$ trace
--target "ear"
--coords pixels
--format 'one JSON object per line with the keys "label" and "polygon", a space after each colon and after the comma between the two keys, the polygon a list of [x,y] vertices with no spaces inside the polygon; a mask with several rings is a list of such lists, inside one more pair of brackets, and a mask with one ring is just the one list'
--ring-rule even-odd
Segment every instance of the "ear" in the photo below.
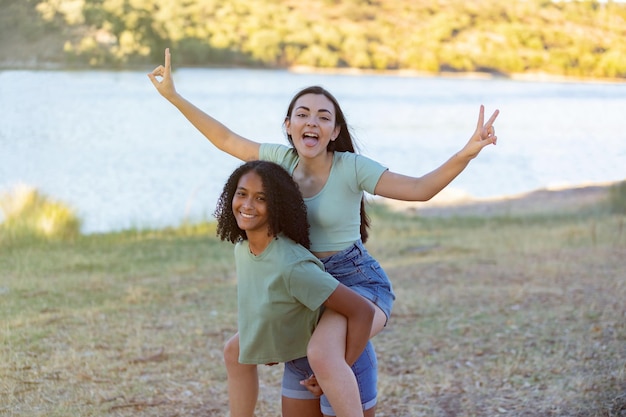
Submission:
{"label": "ear", "polygon": [[290,123],[289,118],[285,118],[283,125],[284,125],[285,130],[288,135],[291,135],[290,128]]}
{"label": "ear", "polygon": [[340,126],[336,126],[333,131],[331,135],[331,141],[335,141],[337,138],[340,132],[341,128]]}

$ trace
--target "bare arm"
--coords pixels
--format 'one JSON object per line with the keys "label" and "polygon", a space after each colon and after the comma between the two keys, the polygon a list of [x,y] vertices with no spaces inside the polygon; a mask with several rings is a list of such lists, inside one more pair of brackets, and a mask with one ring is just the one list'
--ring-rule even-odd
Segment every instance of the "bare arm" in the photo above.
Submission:
{"label": "bare arm", "polygon": [[326,301],[324,306],[337,312],[343,315],[347,318],[347,329],[346,352],[345,357],[347,362],[351,367],[362,353],[369,339],[375,311],[373,306],[363,297],[341,283],[339,285]]}
{"label": "bare arm", "polygon": [[171,103],[214,145],[219,149],[241,160],[247,161],[259,158],[259,152],[260,144],[245,138],[235,133],[218,121],[198,108],[179,94],[175,88],[171,72],[171,59],[168,47],[165,51],[165,62],[153,70],[148,76],[152,83],[159,93]]}
{"label": "bare arm", "polygon": [[439,167],[422,177],[413,177],[387,171],[382,175],[375,189],[375,194],[389,198],[407,201],[425,201],[429,200],[442,190],[464,170],[472,159],[476,157],[483,148],[491,144],[496,144],[497,139],[493,124],[500,111],[495,111],[486,123],[484,123],[484,107],[481,105],[476,129],[467,144],[457,153]]}

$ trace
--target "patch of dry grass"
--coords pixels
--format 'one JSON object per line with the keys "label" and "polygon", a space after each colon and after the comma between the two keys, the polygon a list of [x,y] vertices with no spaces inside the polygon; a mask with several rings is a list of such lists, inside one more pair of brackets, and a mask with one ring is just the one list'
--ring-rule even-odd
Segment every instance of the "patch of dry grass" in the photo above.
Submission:
{"label": "patch of dry grass", "polygon": [[[389,326],[374,340],[379,360],[379,416],[528,416],[574,416],[623,417],[626,413],[626,241],[623,217],[604,214],[499,217],[425,218],[374,209],[374,228],[368,248],[382,263],[393,282],[397,300]],[[220,243],[207,231],[195,233],[145,233],[85,237],[73,243],[56,242],[5,249],[0,257],[0,416],[227,416],[227,396],[221,346],[236,329],[236,306],[231,244]],[[280,416],[279,393],[281,367],[261,367],[261,393],[257,417]]]}
{"label": "patch of dry grass", "polygon": [[[425,219],[408,220],[401,215],[382,235],[397,233],[400,248],[393,248],[382,261],[394,284],[398,297],[389,327],[375,342],[380,358],[380,416],[626,416],[626,239],[623,217],[542,215],[525,217]],[[390,251],[385,243],[371,251]]]}

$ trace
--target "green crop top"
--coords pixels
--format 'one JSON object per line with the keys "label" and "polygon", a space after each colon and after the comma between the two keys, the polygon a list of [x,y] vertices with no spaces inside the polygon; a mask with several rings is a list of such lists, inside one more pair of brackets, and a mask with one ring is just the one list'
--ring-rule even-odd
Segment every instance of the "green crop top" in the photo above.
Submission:
{"label": "green crop top", "polygon": [[[364,191],[373,194],[381,175],[388,169],[377,162],[364,156],[349,152],[334,152],[333,165],[327,182],[319,193],[312,197],[303,199],[307,207],[310,230],[311,250],[315,252],[340,251],[347,248],[360,238],[360,203]],[[267,143],[261,145],[259,153],[260,159],[274,162],[282,166],[292,175],[299,161],[299,157],[293,148],[284,145]]]}

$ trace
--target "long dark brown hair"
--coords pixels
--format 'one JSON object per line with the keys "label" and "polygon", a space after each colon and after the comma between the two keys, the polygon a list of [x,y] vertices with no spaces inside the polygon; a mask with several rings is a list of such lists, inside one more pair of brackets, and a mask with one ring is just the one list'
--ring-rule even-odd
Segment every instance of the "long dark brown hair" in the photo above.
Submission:
{"label": "long dark brown hair", "polygon": [[[296,101],[302,96],[308,94],[323,95],[331,101],[335,109],[335,126],[340,128],[339,134],[334,141],[330,141],[327,147],[328,151],[359,153],[352,136],[344,114],[336,98],[328,91],[320,86],[310,86],[298,92],[292,99],[290,103],[286,114],[285,121],[290,120]],[[370,219],[365,210],[365,195],[361,200],[360,215],[361,219],[360,224],[360,229],[361,239],[364,244],[367,240],[369,235],[368,230],[370,226]],[[287,134],[288,141],[292,146],[292,150],[296,152],[291,135]]]}

